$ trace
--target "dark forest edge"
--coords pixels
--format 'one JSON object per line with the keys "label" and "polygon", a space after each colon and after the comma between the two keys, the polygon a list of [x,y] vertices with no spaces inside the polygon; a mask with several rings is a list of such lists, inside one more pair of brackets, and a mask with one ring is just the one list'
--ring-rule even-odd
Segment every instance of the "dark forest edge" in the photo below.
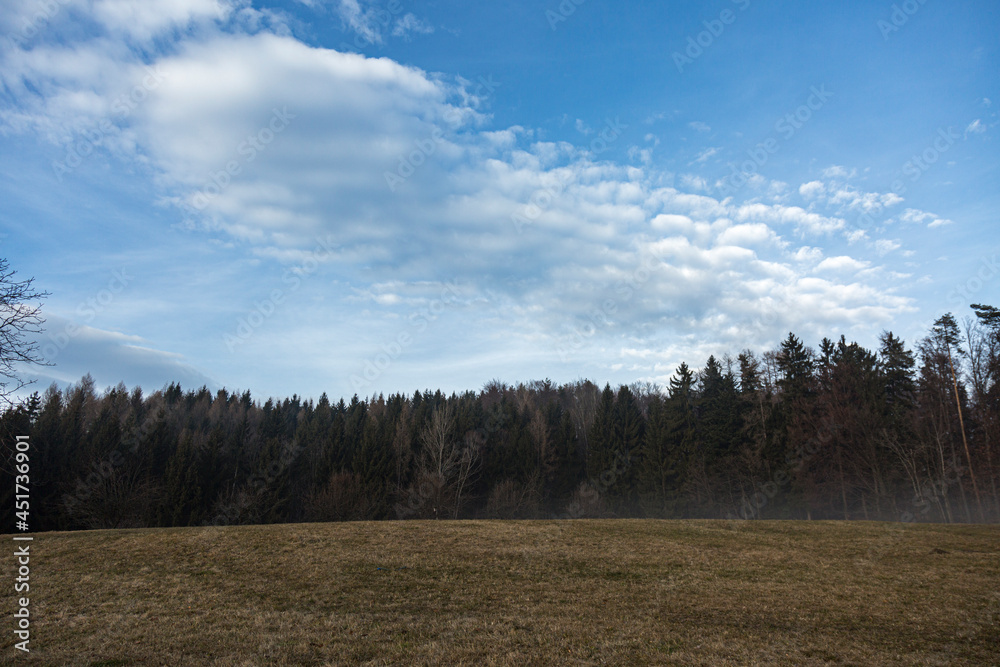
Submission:
{"label": "dark forest edge", "polygon": [[682,363],[664,390],[649,384],[602,388],[584,380],[558,386],[547,380],[512,386],[493,380],[477,392],[447,395],[430,391],[330,402],[325,394],[317,401],[288,398],[261,403],[245,393],[186,391],[174,383],[147,396],[121,384],[99,395],[89,375],[62,392],[55,386],[5,410],[0,419],[3,438],[2,503],[13,503],[13,435],[30,435],[33,528],[55,530],[389,519],[626,517],[756,519],[830,519],[977,523],[1000,521],[1000,309],[974,305],[976,316],[959,325],[951,313],[940,318],[913,351],[890,332],[883,332],[876,352],[845,340],[823,339],[816,352],[791,333],[776,350],[708,360],[698,374]]}

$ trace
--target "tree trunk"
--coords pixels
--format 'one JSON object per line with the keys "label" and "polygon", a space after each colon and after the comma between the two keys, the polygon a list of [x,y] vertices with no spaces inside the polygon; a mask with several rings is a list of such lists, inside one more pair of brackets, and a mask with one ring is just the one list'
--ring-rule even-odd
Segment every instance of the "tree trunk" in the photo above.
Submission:
{"label": "tree trunk", "polygon": [[[949,345],[948,351],[950,368],[953,380],[953,384],[963,444],[969,468],[970,479],[971,479],[979,513],[980,521],[984,521],[983,508],[972,462],[969,448],[965,431],[964,422],[957,382],[957,377],[953,363]],[[964,490],[963,492],[963,501],[964,499]]]}

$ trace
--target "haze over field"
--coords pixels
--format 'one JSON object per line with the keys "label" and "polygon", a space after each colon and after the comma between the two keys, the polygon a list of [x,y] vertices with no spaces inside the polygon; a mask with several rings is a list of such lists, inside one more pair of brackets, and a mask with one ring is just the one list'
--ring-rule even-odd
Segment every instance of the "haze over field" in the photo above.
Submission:
{"label": "haze over field", "polygon": [[967,316],[969,303],[999,303],[996,223],[1000,158],[996,143],[1000,18],[995,2],[887,2],[548,2],[478,3],[363,0],[231,1],[36,0],[0,9],[0,253],[52,295],[44,304],[49,327],[39,349],[54,366],[31,369],[42,385],[74,382],[90,371],[100,388],[114,383],[248,388],[258,395],[345,395],[477,388],[493,376],[512,382],[537,378],[666,382],[683,360],[696,367],[712,354],[772,349],[793,330],[809,345],[843,334],[873,349],[883,328],[912,343],[946,310]]}

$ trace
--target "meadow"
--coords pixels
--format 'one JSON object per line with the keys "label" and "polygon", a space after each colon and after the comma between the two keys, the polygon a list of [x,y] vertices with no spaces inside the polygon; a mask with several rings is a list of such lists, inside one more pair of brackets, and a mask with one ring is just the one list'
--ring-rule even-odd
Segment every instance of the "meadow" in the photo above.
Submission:
{"label": "meadow", "polygon": [[[598,665],[609,664],[746,665],[1000,665],[1000,527],[827,522],[578,520],[574,521],[426,521],[333,523],[41,533],[32,544],[30,656],[15,650],[10,628],[1,633],[3,664],[88,665]],[[3,617],[11,627],[15,596],[8,586]],[[3,557],[4,577],[14,580],[13,557]]]}

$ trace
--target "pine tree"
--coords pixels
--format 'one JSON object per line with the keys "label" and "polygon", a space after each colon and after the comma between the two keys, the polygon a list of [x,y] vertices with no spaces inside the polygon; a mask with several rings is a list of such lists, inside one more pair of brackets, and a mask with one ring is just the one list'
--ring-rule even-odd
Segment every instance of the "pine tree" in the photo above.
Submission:
{"label": "pine tree", "polygon": [[602,473],[611,469],[614,463],[615,394],[608,383],[602,392],[600,400],[588,438],[588,449],[586,457],[586,475],[592,482],[596,482]]}
{"label": "pine tree", "polygon": [[611,470],[612,474],[605,485],[607,496],[626,509],[636,501],[636,467],[641,464],[640,458],[645,424],[634,395],[629,387],[622,385],[616,397],[612,446],[614,457]]}
{"label": "pine tree", "polygon": [[814,358],[812,353],[792,332],[781,345],[778,357],[778,363],[781,374],[778,385],[787,399],[799,398],[810,393],[813,378]]}
{"label": "pine tree", "polygon": [[667,405],[661,397],[655,395],[650,403],[647,424],[637,482],[640,504],[646,516],[658,518],[669,518],[675,516],[678,502],[677,493],[680,485],[679,470],[680,461],[679,452],[671,437]]}
{"label": "pine tree", "polygon": [[882,380],[885,403],[894,422],[897,426],[912,407],[916,389],[914,371],[916,363],[914,354],[905,347],[905,343],[889,331],[883,331],[880,337],[879,367]]}

